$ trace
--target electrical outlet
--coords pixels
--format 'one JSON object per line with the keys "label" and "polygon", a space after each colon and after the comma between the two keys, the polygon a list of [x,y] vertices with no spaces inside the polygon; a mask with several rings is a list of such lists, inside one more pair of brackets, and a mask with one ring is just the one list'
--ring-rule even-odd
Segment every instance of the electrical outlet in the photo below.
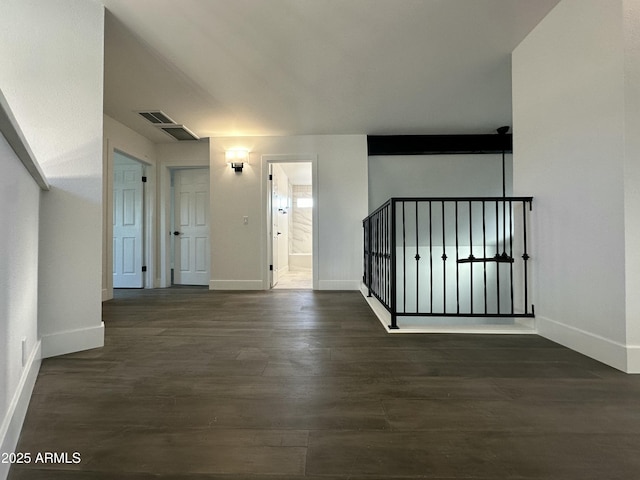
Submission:
{"label": "electrical outlet", "polygon": [[249,217],[247,216],[243,216],[243,223],[244,225],[248,225],[249,221]]}

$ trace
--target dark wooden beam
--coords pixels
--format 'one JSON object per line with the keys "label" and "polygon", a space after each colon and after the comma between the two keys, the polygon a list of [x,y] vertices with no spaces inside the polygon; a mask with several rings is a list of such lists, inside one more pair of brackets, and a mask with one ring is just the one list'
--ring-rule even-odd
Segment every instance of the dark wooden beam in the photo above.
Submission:
{"label": "dark wooden beam", "polygon": [[369,135],[367,139],[369,156],[382,155],[425,155],[448,154],[489,154],[502,153],[503,149],[507,153],[512,153],[512,134],[471,134],[469,135]]}

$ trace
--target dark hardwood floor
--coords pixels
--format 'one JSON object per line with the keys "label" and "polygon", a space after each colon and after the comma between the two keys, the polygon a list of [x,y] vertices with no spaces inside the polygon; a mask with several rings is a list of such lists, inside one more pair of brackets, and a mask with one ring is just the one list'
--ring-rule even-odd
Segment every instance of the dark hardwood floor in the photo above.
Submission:
{"label": "dark hardwood floor", "polygon": [[640,377],[626,375],[537,336],[433,335],[387,335],[358,292],[273,291],[269,292],[215,292],[194,288],[122,291],[103,306],[106,331],[105,347],[43,361],[17,451],[24,452],[80,453],[80,463],[13,465],[10,480],[98,480],[323,479],[522,479],[591,480],[640,478]]}

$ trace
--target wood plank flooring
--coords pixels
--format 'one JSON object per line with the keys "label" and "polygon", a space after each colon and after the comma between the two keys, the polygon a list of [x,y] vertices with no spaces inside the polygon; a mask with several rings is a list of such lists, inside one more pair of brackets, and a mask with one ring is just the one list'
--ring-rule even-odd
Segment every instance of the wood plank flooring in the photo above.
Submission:
{"label": "wood plank flooring", "polygon": [[104,303],[105,347],[43,361],[17,451],[24,452],[79,452],[81,463],[13,465],[10,480],[212,480],[297,480],[466,479],[591,480],[640,478],[640,377],[626,375],[535,335],[387,335],[358,292],[273,291],[269,292],[212,292],[194,287],[159,290],[118,291],[114,300]]}

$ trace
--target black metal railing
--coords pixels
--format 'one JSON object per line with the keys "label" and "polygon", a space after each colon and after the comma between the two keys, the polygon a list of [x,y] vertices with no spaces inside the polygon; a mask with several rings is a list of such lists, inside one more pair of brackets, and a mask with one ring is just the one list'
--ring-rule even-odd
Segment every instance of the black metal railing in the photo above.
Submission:
{"label": "black metal railing", "polygon": [[364,219],[364,281],[369,295],[377,298],[391,314],[391,328],[398,328],[397,316],[514,317],[534,317],[534,308],[529,303],[528,288],[529,284],[527,230],[533,197],[469,197],[465,198],[392,198]]}

